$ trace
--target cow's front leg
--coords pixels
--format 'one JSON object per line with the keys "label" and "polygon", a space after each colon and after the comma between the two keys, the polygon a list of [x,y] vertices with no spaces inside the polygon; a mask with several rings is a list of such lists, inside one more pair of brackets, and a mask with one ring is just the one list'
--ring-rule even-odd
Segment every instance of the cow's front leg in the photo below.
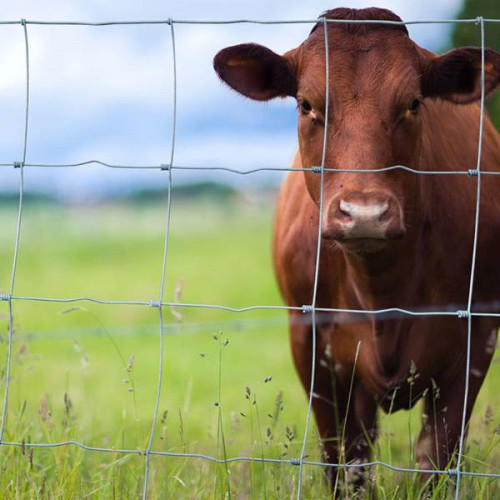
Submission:
{"label": "cow's front leg", "polygon": [[[466,362],[464,353],[459,366],[452,380],[447,381],[443,388],[434,382],[425,396],[423,425],[420,434],[417,447],[417,460],[420,468],[425,470],[455,468],[461,432],[465,390],[465,374]],[[489,367],[496,343],[496,325],[484,319],[475,318],[472,325],[472,338],[468,395],[465,419],[466,427],[469,420],[476,399]],[[423,479],[428,479],[429,475],[425,474]]]}
{"label": "cow's front leg", "polygon": [[[318,430],[322,443],[324,462],[331,464],[359,464],[369,460],[371,440],[375,437],[376,419],[376,404],[352,374],[352,367],[334,365],[329,348],[318,334],[317,342],[315,374],[312,405]],[[311,389],[312,345],[312,325],[304,322],[304,317],[292,314],[290,318],[291,348],[296,367],[307,395]],[[359,487],[364,483],[363,469],[359,467],[342,467],[328,466],[325,471],[333,489],[338,490],[340,481]]]}

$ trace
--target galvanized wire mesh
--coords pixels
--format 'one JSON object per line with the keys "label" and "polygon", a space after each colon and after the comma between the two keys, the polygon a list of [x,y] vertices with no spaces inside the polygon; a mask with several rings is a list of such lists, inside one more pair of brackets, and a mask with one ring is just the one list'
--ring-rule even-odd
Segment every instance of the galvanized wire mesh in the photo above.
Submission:
{"label": "galvanized wire mesh", "polygon": [[[118,21],[95,23],[63,21],[38,21],[34,20],[0,21],[0,25],[20,25],[23,31],[25,48],[26,87],[24,140],[21,160],[0,165],[19,169],[19,201],[13,259],[9,294],[0,294],[0,300],[8,302],[9,318],[9,334],[5,377],[6,381],[0,429],[0,446],[8,446],[32,448],[53,448],[65,446],[74,446],[90,452],[144,455],[145,464],[143,498],[147,497],[150,466],[150,456],[196,458],[224,464],[246,461],[268,463],[284,463],[299,467],[297,497],[301,498],[303,482],[303,469],[304,465],[338,468],[359,468],[378,466],[394,471],[456,477],[455,497],[459,498],[461,476],[471,476],[481,478],[499,478],[500,474],[481,473],[462,470],[466,420],[466,410],[469,387],[472,317],[500,317],[500,313],[488,310],[489,305],[493,310],[497,304],[486,304],[472,310],[481,196],[481,176],[486,175],[500,175],[499,171],[481,168],[485,85],[484,64],[485,38],[485,24],[500,24],[500,19],[485,19],[479,17],[475,19],[456,20],[421,20],[406,22],[382,20],[343,20],[321,19],[283,21],[237,20],[213,21],[182,20]],[[251,305],[247,307],[237,308],[214,304],[168,302],[164,300],[165,279],[169,242],[171,211],[172,173],[176,170],[203,170],[224,171],[239,175],[246,175],[269,171],[311,171],[321,175],[321,197],[319,207],[319,217],[321,221],[323,209],[324,174],[330,170],[325,164],[327,141],[327,126],[324,132],[322,159],[321,165],[305,168],[258,168],[247,170],[215,166],[184,166],[175,164],[177,91],[176,49],[174,25],[179,24],[203,25],[254,24],[271,25],[278,24],[315,24],[319,22],[326,27],[328,23],[379,24],[399,25],[472,23],[478,25],[481,38],[481,108],[479,130],[477,164],[475,169],[419,171],[403,165],[366,170],[362,172],[371,173],[399,169],[418,175],[459,175],[477,178],[474,238],[470,274],[467,310],[409,310],[396,307],[378,310],[361,310],[326,308],[316,307],[320,257],[320,229],[318,234],[312,303],[297,308],[279,305]],[[379,315],[384,317],[419,316],[452,316],[467,320],[467,342],[464,403],[460,438],[456,467],[445,470],[425,470],[399,467],[380,461],[350,464],[317,462],[306,460],[305,451],[312,413],[312,402],[314,394],[315,356],[317,312],[345,313],[362,315]],[[222,459],[204,454],[167,452],[154,450],[153,445],[163,379],[163,359],[164,336],[163,307],[215,309],[237,313],[259,310],[300,311],[312,314],[312,358],[311,385],[305,429],[300,456],[292,459],[279,459],[252,457],[235,457]],[[157,308],[159,313],[159,362],[156,398],[148,442],[145,450],[95,447],[73,440],[60,442],[44,443],[9,442],[4,439],[10,388],[13,338],[13,301],[29,301],[58,303],[89,302],[107,305],[132,305]],[[97,160],[91,160],[70,164],[44,163],[26,163],[30,104],[30,67],[28,25],[63,26],[90,26],[99,27],[123,25],[162,25],[169,27],[172,53],[173,103],[171,152],[168,163],[156,165],[134,165],[112,164]],[[166,171],[167,202],[164,246],[158,300],[131,301],[121,300],[108,300],[91,297],[60,298],[23,296],[15,295],[15,281],[21,234],[24,194],[24,177],[26,168],[69,168],[84,165],[99,165],[116,169],[157,169]],[[328,58],[328,36],[325,28],[326,66],[326,96],[329,94],[330,66]],[[352,169],[335,169],[336,172],[360,172]],[[325,124],[327,122],[329,99],[326,99]]]}

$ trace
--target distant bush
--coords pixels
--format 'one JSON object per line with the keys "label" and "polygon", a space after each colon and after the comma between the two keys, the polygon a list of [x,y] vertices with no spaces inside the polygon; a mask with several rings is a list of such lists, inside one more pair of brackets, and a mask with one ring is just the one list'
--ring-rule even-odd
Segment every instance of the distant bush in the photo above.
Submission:
{"label": "distant bush", "polygon": [[[500,18],[500,2],[493,0],[465,0],[458,16],[461,19],[472,19],[481,16],[486,19],[491,18],[495,19]],[[480,46],[481,43],[479,26],[471,23],[455,24],[452,36],[452,43],[456,46]],[[497,24],[485,24],[485,46],[500,52],[500,31]],[[492,119],[498,129],[500,129],[500,92],[498,91],[486,100],[486,105]]]}

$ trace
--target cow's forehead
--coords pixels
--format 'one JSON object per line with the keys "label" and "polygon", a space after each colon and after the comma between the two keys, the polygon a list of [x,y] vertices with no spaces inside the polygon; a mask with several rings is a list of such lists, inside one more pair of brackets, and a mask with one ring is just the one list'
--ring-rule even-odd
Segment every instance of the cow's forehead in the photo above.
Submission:
{"label": "cow's forehead", "polygon": [[[336,60],[341,62],[345,60],[351,62],[360,61],[364,59],[373,60],[377,58],[381,61],[389,61],[393,64],[418,64],[419,59],[415,44],[404,32],[392,30],[370,30],[349,32],[344,25],[333,25],[328,27],[328,41],[329,57],[331,64]],[[315,31],[301,44],[299,54],[299,64],[302,68],[310,63],[325,63],[325,44],[324,31],[322,28]],[[369,66],[364,70],[369,71]]]}
{"label": "cow's forehead", "polygon": [[[341,86],[348,88],[376,88],[384,84],[397,86],[398,81],[416,81],[420,72],[420,59],[415,43],[409,39],[407,35],[399,31],[384,30],[368,31],[354,34],[334,26],[328,28],[329,63],[331,80],[336,87]],[[298,70],[299,88],[305,86],[324,86],[326,71],[325,41],[323,35],[323,30],[317,30],[301,45],[298,54]]]}

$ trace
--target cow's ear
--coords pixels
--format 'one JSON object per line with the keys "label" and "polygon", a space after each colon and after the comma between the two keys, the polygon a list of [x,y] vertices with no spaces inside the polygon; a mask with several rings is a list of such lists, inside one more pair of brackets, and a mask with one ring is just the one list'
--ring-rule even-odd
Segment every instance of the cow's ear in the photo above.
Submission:
{"label": "cow's ear", "polygon": [[[477,48],[466,47],[454,50],[433,59],[427,64],[421,78],[421,89],[423,97],[437,97],[460,104],[466,104],[478,100],[481,96],[481,50]],[[500,83],[500,54],[490,49],[485,49],[484,53],[485,65],[484,63],[485,95],[489,94],[497,88]]]}
{"label": "cow's ear", "polygon": [[266,47],[256,44],[242,44],[223,49],[214,57],[214,68],[221,79],[236,91],[252,99],[264,101],[277,97],[295,96],[297,91],[294,59],[291,55],[293,51],[282,56],[275,53]]}

